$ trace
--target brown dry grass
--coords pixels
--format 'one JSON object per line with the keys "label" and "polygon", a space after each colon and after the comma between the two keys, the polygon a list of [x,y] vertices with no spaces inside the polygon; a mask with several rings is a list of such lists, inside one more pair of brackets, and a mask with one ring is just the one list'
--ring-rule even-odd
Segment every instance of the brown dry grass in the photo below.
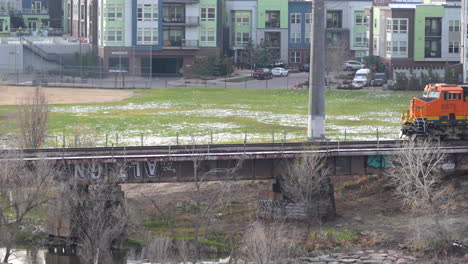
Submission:
{"label": "brown dry grass", "polygon": [[[42,89],[46,96],[49,104],[61,104],[84,103],[104,103],[120,101],[133,96],[134,92],[126,90],[102,89],[92,89],[70,88],[42,88]],[[34,93],[35,87],[25,86],[0,86],[0,105],[15,105],[20,104],[22,99]]]}

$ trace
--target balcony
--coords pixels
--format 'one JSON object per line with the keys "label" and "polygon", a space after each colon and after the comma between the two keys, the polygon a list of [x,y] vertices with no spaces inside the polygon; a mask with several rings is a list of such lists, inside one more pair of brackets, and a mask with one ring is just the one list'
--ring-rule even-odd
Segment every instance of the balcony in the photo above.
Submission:
{"label": "balcony", "polygon": [[269,21],[265,22],[265,27],[268,28],[280,28],[280,22],[278,21],[274,21],[268,22]]}
{"label": "balcony", "polygon": [[23,8],[22,10],[22,14],[32,14],[47,15],[48,13],[48,9],[44,8],[39,9]]}
{"label": "balcony", "polygon": [[426,28],[425,33],[425,37],[441,37],[441,33],[442,33],[440,28],[438,29],[430,29]]}
{"label": "balcony", "polygon": [[164,40],[163,44],[164,42],[163,48],[168,49],[198,49],[199,45],[199,41],[197,40]]}
{"label": "balcony", "polygon": [[163,17],[163,21],[164,25],[171,26],[195,26],[199,25],[199,17],[197,16],[186,16],[184,17]]}

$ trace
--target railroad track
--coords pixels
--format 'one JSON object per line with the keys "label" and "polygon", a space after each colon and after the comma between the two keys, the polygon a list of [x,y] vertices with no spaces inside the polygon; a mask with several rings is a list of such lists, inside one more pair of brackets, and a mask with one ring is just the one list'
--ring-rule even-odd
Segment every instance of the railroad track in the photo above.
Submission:
{"label": "railroad track", "polygon": [[[22,158],[29,160],[33,160],[41,158],[53,160],[65,160],[80,161],[97,159],[110,161],[117,160],[141,160],[145,158],[159,160],[175,159],[184,160],[189,160],[196,156],[202,156],[206,159],[226,159],[238,157],[241,155],[251,158],[264,158],[293,157],[306,152],[319,152],[327,155],[342,156],[347,155],[351,156],[356,155],[387,155],[392,153],[403,142],[400,140],[387,140],[380,141],[312,142],[276,143],[234,144],[194,145],[149,146],[108,147],[88,148],[61,148],[39,149],[27,149],[23,151]],[[455,140],[443,142],[444,146],[444,152],[451,153],[464,153],[468,148],[468,141]]]}

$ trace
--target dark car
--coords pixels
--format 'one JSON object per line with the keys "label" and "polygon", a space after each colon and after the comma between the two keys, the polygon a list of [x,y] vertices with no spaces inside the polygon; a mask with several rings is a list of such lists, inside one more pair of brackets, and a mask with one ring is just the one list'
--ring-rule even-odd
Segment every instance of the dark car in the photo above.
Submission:
{"label": "dark car", "polygon": [[259,68],[255,69],[252,75],[253,78],[256,79],[270,79],[272,78],[272,74],[270,70],[267,68]]}
{"label": "dark car", "polygon": [[371,86],[381,86],[387,83],[387,79],[385,73],[375,73],[371,81]]}
{"label": "dark car", "polygon": [[309,72],[310,70],[310,66],[309,64],[305,64],[299,67],[299,71],[304,72]]}

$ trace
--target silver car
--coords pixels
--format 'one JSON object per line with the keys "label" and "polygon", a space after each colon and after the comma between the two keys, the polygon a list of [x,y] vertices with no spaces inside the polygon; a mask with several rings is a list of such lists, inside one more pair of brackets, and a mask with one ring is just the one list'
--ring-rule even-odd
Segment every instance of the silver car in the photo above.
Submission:
{"label": "silver car", "polygon": [[352,60],[348,60],[343,64],[343,68],[346,70],[358,70],[364,68],[365,65],[361,63],[358,61]]}

